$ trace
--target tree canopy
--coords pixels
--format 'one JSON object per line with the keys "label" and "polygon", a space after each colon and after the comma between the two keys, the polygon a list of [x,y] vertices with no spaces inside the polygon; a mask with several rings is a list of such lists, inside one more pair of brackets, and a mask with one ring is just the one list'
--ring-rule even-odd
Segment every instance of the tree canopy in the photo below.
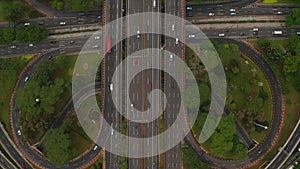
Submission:
{"label": "tree canopy", "polygon": [[69,161],[72,157],[72,153],[71,148],[72,142],[71,137],[65,126],[63,126],[57,129],[52,129],[46,134],[45,138],[44,145],[46,149],[46,155],[50,160],[51,161],[58,165],[62,165]]}
{"label": "tree canopy", "polygon": [[24,3],[20,1],[15,1],[11,3],[5,3],[2,7],[0,11],[1,11],[1,15],[3,15],[6,21],[7,20],[9,22],[15,22],[24,18],[24,12],[26,11],[26,7]]}
{"label": "tree canopy", "polygon": [[293,26],[300,25],[300,8],[295,8],[297,9],[293,9],[292,13],[287,16],[286,19],[286,24],[289,26]]}

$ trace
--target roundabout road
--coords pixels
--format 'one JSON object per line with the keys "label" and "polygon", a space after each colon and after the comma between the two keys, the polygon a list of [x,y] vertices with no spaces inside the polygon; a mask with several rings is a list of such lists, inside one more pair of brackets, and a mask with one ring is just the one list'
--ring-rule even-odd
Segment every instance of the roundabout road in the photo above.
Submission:
{"label": "roundabout road", "polygon": [[238,45],[239,49],[258,65],[263,72],[269,84],[272,93],[273,109],[272,121],[270,125],[270,128],[267,134],[262,143],[261,143],[251,151],[249,152],[247,157],[241,160],[235,160],[222,159],[209,154],[209,153],[202,149],[197,141],[190,132],[185,139],[190,146],[195,150],[199,158],[205,162],[213,166],[220,168],[247,168],[254,165],[259,161],[263,159],[263,158],[274,146],[277,141],[278,137],[283,125],[285,114],[283,98],[281,91],[280,84],[271,68],[262,56],[245,44],[241,42],[231,39],[221,38],[223,39],[213,39],[218,42],[223,43],[232,43]]}
{"label": "roundabout road", "polygon": [[[15,85],[15,87],[11,97],[10,112],[10,124],[12,131],[13,139],[21,153],[25,157],[32,163],[41,168],[61,169],[78,168],[86,168],[94,163],[101,155],[101,148],[94,150],[92,146],[81,156],[71,161],[67,164],[63,166],[57,166],[51,163],[50,161],[40,154],[29,145],[27,143],[23,142],[21,137],[16,134],[19,129],[18,123],[19,115],[20,115],[18,111],[16,111],[15,91],[19,88],[24,88],[25,84],[24,80],[26,76],[31,76],[37,68],[40,61],[45,60],[50,56],[54,57],[60,55],[59,49],[56,49],[44,54],[36,57],[24,68],[19,77]],[[26,166],[28,169],[32,167]]]}

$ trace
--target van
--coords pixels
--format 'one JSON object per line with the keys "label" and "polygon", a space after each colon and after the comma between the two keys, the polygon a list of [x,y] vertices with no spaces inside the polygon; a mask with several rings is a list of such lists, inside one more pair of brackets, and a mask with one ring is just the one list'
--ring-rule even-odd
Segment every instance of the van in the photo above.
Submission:
{"label": "van", "polygon": [[173,55],[171,53],[169,61],[172,61],[173,59]]}
{"label": "van", "polygon": [[156,0],[153,0],[153,6],[155,9],[156,5]]}

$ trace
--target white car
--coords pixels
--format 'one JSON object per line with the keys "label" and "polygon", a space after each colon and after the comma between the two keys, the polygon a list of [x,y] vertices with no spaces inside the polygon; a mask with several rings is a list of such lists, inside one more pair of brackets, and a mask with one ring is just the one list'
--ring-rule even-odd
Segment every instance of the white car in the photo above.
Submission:
{"label": "white car", "polygon": [[192,10],[192,7],[186,7],[187,10]]}
{"label": "white car", "polygon": [[129,106],[131,107],[131,111],[133,111],[134,105],[132,104]]}
{"label": "white car", "polygon": [[114,129],[111,130],[111,135],[114,135]]}
{"label": "white car", "polygon": [[138,29],[137,34],[137,38],[140,38],[140,31]]}
{"label": "white car", "polygon": [[101,37],[97,36],[93,38],[96,40],[99,40],[100,38]]}
{"label": "white car", "polygon": [[93,48],[98,48],[99,46],[98,45],[94,45]]}
{"label": "white car", "polygon": [[231,17],[232,16],[235,16],[236,14],[236,12],[230,12]]}
{"label": "white car", "polygon": [[187,37],[191,38],[195,38],[195,35],[192,34]]}
{"label": "white car", "polygon": [[26,76],[24,81],[27,82],[29,79],[28,75],[27,78]]}
{"label": "white car", "polygon": [[224,37],[225,35],[226,34],[222,33],[217,36],[221,37]]}
{"label": "white car", "polygon": [[175,40],[175,44],[178,45],[179,41],[179,39],[177,37]]}
{"label": "white car", "polygon": [[19,136],[21,136],[22,135],[20,130],[17,131]]}
{"label": "white car", "polygon": [[172,61],[173,61],[173,55],[171,53],[169,60]]}
{"label": "white car", "polygon": [[60,22],[60,25],[66,25],[66,22]]}
{"label": "white car", "polygon": [[173,32],[175,30],[175,26],[176,25],[172,24],[171,29]]}
{"label": "white car", "polygon": [[35,46],[31,43],[27,46],[31,47]]}
{"label": "white car", "polygon": [[113,91],[113,84],[111,82],[110,86],[110,90]]}
{"label": "white car", "polygon": [[256,27],[254,27],[253,30],[253,32],[258,32],[259,29]]}
{"label": "white car", "polygon": [[277,13],[275,14],[281,15],[283,13],[281,11],[277,11]]}
{"label": "white car", "polygon": [[236,10],[232,8],[231,10],[230,8],[230,12],[236,12]]}
{"label": "white car", "polygon": [[24,23],[24,26],[29,26],[30,24],[31,23],[28,22]]}
{"label": "white car", "polygon": [[15,49],[16,47],[17,46],[13,45],[12,44],[11,49]]}
{"label": "white car", "polygon": [[96,150],[98,147],[96,144],[93,149],[94,150]]}
{"label": "white car", "polygon": [[214,16],[214,13],[209,13],[209,16]]}

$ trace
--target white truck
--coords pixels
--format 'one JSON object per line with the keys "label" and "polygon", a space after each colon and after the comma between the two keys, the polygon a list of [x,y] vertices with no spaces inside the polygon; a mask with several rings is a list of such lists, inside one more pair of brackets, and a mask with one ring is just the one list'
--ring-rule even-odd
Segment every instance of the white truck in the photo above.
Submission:
{"label": "white truck", "polygon": [[274,30],[273,33],[273,35],[276,35],[274,36],[278,35],[282,35],[284,33],[282,31],[278,30]]}

